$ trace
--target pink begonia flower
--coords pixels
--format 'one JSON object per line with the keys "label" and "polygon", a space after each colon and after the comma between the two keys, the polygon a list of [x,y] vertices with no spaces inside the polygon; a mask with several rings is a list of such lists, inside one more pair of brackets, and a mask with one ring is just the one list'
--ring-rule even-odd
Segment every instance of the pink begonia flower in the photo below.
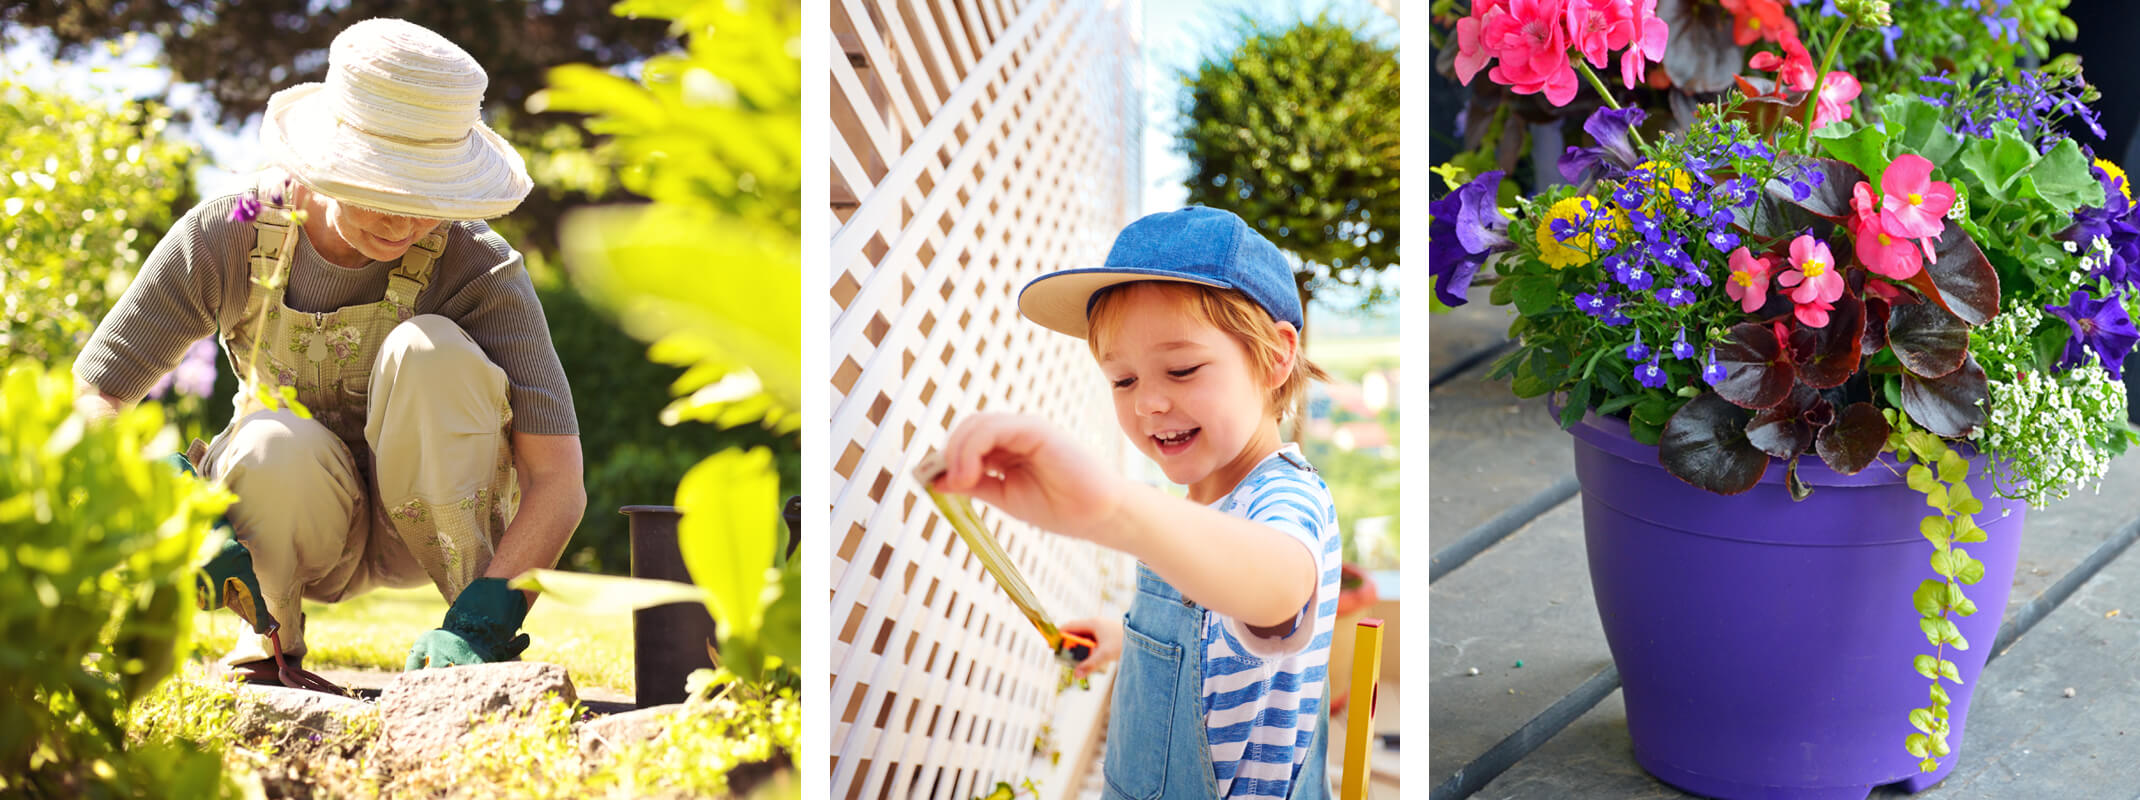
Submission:
{"label": "pink begonia flower", "polygon": [[1837,267],[1827,244],[1809,235],[1799,235],[1790,246],[1792,268],[1777,278],[1778,285],[1788,288],[1797,287],[1788,294],[1797,307],[1794,311],[1800,321],[1811,327],[1823,327],[1827,321],[1827,312],[1847,288],[1841,272]]}
{"label": "pink begonia flower", "polygon": [[1770,258],[1753,256],[1748,248],[1741,246],[1729,255],[1730,272],[1726,282],[1726,292],[1729,297],[1740,302],[1743,311],[1750,314],[1758,311],[1767,302],[1767,291],[1773,263]]}
{"label": "pink begonia flower", "polygon": [[1849,119],[1853,112],[1851,102],[1859,96],[1861,89],[1859,82],[1847,72],[1832,71],[1827,74],[1816,100],[1816,111],[1812,126],[1817,129],[1836,121]]}
{"label": "pink begonia flower", "polygon": [[1568,0],[1503,0],[1475,5],[1472,16],[1458,23],[1459,52],[1455,63],[1460,80],[1467,85],[1489,59],[1497,62],[1487,74],[1492,81],[1508,86],[1519,95],[1543,93],[1551,104],[1562,107],[1576,95],[1579,82],[1568,56],[1569,40],[1564,11]]}
{"label": "pink begonia flower", "polygon": [[1908,280],[1922,268],[1923,258],[1918,247],[1907,238],[1894,236],[1885,229],[1881,215],[1877,212],[1869,184],[1860,180],[1853,189],[1853,214],[1849,220],[1849,229],[1854,242],[1855,256],[1872,271],[1895,280]]}
{"label": "pink begonia flower", "polygon": [[1943,216],[1949,211],[1956,199],[1956,194],[1950,183],[1929,180],[1932,164],[1926,158],[1913,154],[1904,154],[1893,160],[1884,171],[1882,177],[1882,228],[1891,235],[1906,238],[1937,238],[1944,230]]}
{"label": "pink begonia flower", "polygon": [[1885,281],[1875,280],[1867,280],[1866,285],[1866,290],[1891,304],[1894,304],[1906,297],[1906,293],[1898,287]]}

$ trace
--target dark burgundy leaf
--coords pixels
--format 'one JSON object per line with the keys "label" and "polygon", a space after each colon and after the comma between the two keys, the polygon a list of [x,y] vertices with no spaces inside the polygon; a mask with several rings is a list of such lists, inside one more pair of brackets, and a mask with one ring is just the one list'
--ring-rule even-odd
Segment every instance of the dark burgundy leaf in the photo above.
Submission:
{"label": "dark burgundy leaf", "polygon": [[[1816,159],[1793,156],[1778,160],[1779,177],[1771,179],[1764,187],[1767,194],[1785,204],[1805,211],[1833,223],[1842,223],[1855,211],[1852,205],[1853,191],[1856,184],[1868,180],[1863,172],[1854,165],[1835,159]],[[1820,183],[1811,185],[1811,194],[1804,200],[1796,200],[1791,181],[1812,184],[1814,172],[1821,175]]]}
{"label": "dark burgundy leaf", "polygon": [[1770,327],[1756,323],[1739,323],[1716,347],[1717,362],[1726,369],[1727,377],[1714,388],[1723,398],[1744,408],[1767,408],[1785,400],[1797,378],[1796,371]]}
{"label": "dark burgundy leaf", "polygon": [[1937,259],[1906,282],[1971,326],[1980,326],[1997,315],[2000,298],[1999,275],[1976,244],[1958,225],[1947,224],[1936,245]]}
{"label": "dark burgundy leaf", "polygon": [[1868,402],[1857,402],[1844,408],[1834,423],[1821,431],[1816,441],[1816,451],[1832,470],[1844,474],[1854,474],[1863,470],[1878,456],[1892,428],[1878,409]]}
{"label": "dark burgundy leaf", "polygon": [[[1765,242],[1779,242],[1809,230],[1817,238],[1826,240],[1835,238],[1836,224],[1790,202],[1788,194],[1782,200],[1767,194],[1756,195],[1755,202],[1747,207],[1732,207],[1733,226]],[[1750,243],[1750,249],[1759,250]]]}
{"label": "dark burgundy leaf", "polygon": [[1713,392],[1705,392],[1687,403],[1665,425],[1659,444],[1659,461],[1670,473],[1693,486],[1718,494],[1729,495],[1741,493],[1758,483],[1769,462],[1769,457],[1747,439],[1745,427],[1752,413],[1735,405]]}
{"label": "dark burgundy leaf", "polygon": [[1897,357],[1910,372],[1926,378],[1937,378],[1952,372],[1961,365],[1969,344],[1969,326],[1956,316],[1933,302],[1897,306],[1890,313],[1888,324],[1889,343]]}
{"label": "dark burgundy leaf", "polygon": [[1797,384],[1784,402],[1756,413],[1746,428],[1746,435],[1751,444],[1766,453],[1779,458],[1792,458],[1804,452],[1813,445],[1817,425],[1807,419],[1808,413],[1817,413],[1824,419],[1832,417],[1832,411],[1825,408],[1828,402],[1816,391],[1803,384]]}
{"label": "dark burgundy leaf", "polygon": [[1658,0],[1655,16],[1669,25],[1671,36],[1663,61],[1665,71],[1675,87],[1684,92],[1699,95],[1720,92],[1732,87],[1744,59],[1732,36],[1733,20],[1729,13],[1714,4],[1692,0]]}
{"label": "dark burgundy leaf", "polygon": [[1907,373],[1903,376],[1901,395],[1903,408],[1918,425],[1939,436],[1953,438],[1965,436],[1984,421],[1988,396],[1988,381],[1984,372],[1972,355],[1966,357],[1961,367],[1942,377],[1926,379]]}
{"label": "dark burgundy leaf", "polygon": [[1888,323],[1891,307],[1885,299],[1875,297],[1865,300],[1865,312],[1864,327],[1860,348],[1861,356],[1869,356],[1889,346]]}
{"label": "dark burgundy leaf", "polygon": [[1857,371],[1861,360],[1860,343],[1864,330],[1864,306],[1858,298],[1846,292],[1835,302],[1827,325],[1818,329],[1800,325],[1790,333],[1791,356],[1798,366],[1800,380],[1818,390],[1841,385]]}

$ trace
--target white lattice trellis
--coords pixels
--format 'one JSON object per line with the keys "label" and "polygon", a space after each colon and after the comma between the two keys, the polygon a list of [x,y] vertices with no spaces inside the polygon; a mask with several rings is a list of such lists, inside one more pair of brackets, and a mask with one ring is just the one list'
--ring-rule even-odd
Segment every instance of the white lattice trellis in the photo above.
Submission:
{"label": "white lattice trellis", "polygon": [[[1134,7],[1104,0],[831,0],[832,206],[840,225],[831,243],[833,415],[827,437],[833,469],[831,694],[833,797],[973,797],[998,781],[1034,777],[1034,740],[1053,719],[1059,668],[1040,640],[907,475],[960,415],[984,409],[1039,414],[1078,433],[1088,446],[1119,459],[1123,450],[1104,385],[1082,343],[1025,322],[1016,312],[1015,291],[1043,271],[1099,263],[1112,237],[1137,209],[1139,111]],[[1040,533],[984,507],[982,514],[1053,614],[1068,618],[1121,607],[1132,575],[1127,559],[1080,542]],[[1084,731],[1056,730],[1057,739],[1082,739]]]}

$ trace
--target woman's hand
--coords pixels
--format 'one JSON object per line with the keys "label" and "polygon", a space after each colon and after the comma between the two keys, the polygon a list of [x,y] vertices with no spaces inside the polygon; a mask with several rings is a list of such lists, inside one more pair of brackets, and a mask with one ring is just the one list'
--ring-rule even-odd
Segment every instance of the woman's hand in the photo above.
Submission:
{"label": "woman's hand", "polygon": [[1062,631],[1086,636],[1095,642],[1095,646],[1085,659],[1075,666],[1074,677],[1082,679],[1110,665],[1121,657],[1124,634],[1121,617],[1111,619],[1087,618],[1071,621],[1061,626]]}
{"label": "woman's hand", "polygon": [[1128,484],[1042,419],[1026,416],[983,414],[962,420],[952,433],[943,450],[947,470],[934,484],[938,490],[968,494],[1043,529],[1119,548],[1110,520],[1115,516]]}

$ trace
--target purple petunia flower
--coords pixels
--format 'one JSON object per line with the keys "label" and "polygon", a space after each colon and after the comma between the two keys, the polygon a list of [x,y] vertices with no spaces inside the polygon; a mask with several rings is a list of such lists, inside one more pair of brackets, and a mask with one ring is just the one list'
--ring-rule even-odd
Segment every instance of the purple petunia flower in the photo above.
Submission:
{"label": "purple petunia flower", "polygon": [[1603,154],[1610,157],[1623,168],[1631,168],[1637,165],[1641,160],[1632,143],[1631,130],[1644,122],[1647,115],[1643,109],[1631,106],[1622,109],[1600,108],[1586,120],[1583,127],[1597,142]]}
{"label": "purple petunia flower", "polygon": [[1668,376],[1657,360],[1653,359],[1634,368],[1634,375],[1639,384],[1649,388],[1658,388],[1664,386],[1668,381]]}
{"label": "purple petunia flower", "polygon": [[2054,236],[2084,248],[2091,247],[2095,239],[2103,238],[2111,251],[2091,273],[2091,277],[2107,278],[2117,287],[2132,288],[2140,281],[2140,219],[2135,219],[2135,206],[2126,199],[2117,179],[2110,178],[2101,168],[2092,168],[2092,172],[2105,190],[2106,202],[2101,208],[2083,207],[2074,211],[2074,225]]}
{"label": "purple petunia flower", "polygon": [[1625,348],[1624,353],[1627,359],[1631,361],[1642,361],[1649,358],[1651,353],[1650,349],[1642,342],[1640,329],[1637,328],[1634,342]]}
{"label": "purple petunia flower", "polygon": [[1484,173],[1470,182],[1429,205],[1429,270],[1435,294],[1443,304],[1453,307],[1469,302],[1465,295],[1480,265],[1493,254],[1513,248],[1513,243],[1504,233],[1509,221],[1496,206],[1498,188],[1504,173],[1498,170]]}
{"label": "purple petunia flower", "polygon": [[2090,299],[2085,290],[2075,290],[2067,307],[2046,305],[2044,310],[2068,323],[2071,333],[2057,366],[2062,371],[2085,365],[2089,355],[2093,354],[2112,379],[2121,380],[2122,363],[2140,339],[2140,334],[2114,292],[2108,298],[2100,300]]}

